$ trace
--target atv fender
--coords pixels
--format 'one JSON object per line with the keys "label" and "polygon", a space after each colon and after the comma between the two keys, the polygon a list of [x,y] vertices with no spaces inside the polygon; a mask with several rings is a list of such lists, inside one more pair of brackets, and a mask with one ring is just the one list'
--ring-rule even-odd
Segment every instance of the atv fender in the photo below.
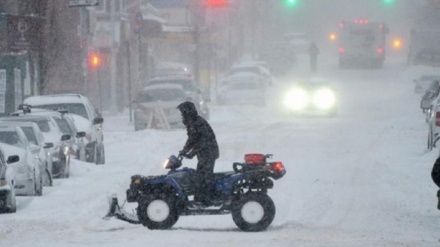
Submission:
{"label": "atv fender", "polygon": [[161,179],[155,180],[151,180],[150,179],[149,184],[153,187],[160,185],[160,187],[166,187],[166,185],[167,185],[175,190],[175,191],[178,195],[178,198],[183,201],[183,199],[184,201],[186,196],[179,184],[173,179],[171,178],[166,178],[166,177]]}

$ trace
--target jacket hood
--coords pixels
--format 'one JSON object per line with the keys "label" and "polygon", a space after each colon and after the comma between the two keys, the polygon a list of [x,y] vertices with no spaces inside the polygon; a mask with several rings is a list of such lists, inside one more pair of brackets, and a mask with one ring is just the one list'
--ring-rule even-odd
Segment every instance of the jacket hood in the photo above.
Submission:
{"label": "jacket hood", "polygon": [[185,101],[177,106],[177,108],[181,113],[183,118],[186,119],[193,119],[197,117],[198,115],[195,105],[191,102],[189,101]]}

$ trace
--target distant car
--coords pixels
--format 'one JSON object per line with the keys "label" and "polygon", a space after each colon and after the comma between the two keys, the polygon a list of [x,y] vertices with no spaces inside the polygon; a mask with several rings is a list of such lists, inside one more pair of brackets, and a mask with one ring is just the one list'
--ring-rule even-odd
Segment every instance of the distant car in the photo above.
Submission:
{"label": "distant car", "polygon": [[308,80],[295,84],[286,94],[284,98],[284,103],[286,108],[289,113],[296,115],[317,114],[319,115],[336,116],[337,112],[337,99],[335,90],[331,84],[325,79],[321,80],[321,79],[316,80],[312,79],[313,80]]}
{"label": "distant car", "polygon": [[285,32],[284,37],[288,43],[289,42],[294,49],[296,53],[300,54],[301,53],[308,53],[309,47],[310,49],[311,42],[307,34],[303,33],[286,33]]}
{"label": "distant car", "polygon": [[[35,108],[40,108],[52,110],[67,109],[70,114],[80,116],[88,121],[79,121],[78,117],[74,118],[76,119],[75,123],[77,126],[79,132],[85,132],[87,141],[86,148],[86,162],[93,162],[97,164],[105,164],[105,150],[104,146],[103,123],[104,119],[98,111],[89,100],[88,98],[80,94],[54,94],[50,95],[30,96],[23,101],[24,104],[30,105]],[[80,124],[80,122],[84,123],[86,124]]]}
{"label": "distant car", "polygon": [[157,77],[170,76],[182,76],[190,78],[192,74],[188,66],[182,63],[172,62],[159,62],[156,67],[155,72],[155,76]]}
{"label": "distant car", "polygon": [[258,59],[259,60],[267,61],[270,69],[271,73],[276,74],[284,74],[291,70],[297,61],[297,55],[293,46],[289,42],[285,40],[269,42],[259,50]]}
{"label": "distant car", "polygon": [[198,112],[203,118],[209,120],[210,114],[209,109],[206,98],[204,96],[198,82],[197,82],[190,78],[179,76],[168,76],[166,77],[159,77],[153,78],[147,81],[146,86],[160,85],[167,84],[173,84],[180,85],[184,91],[185,95],[185,100],[192,101],[195,105]]}
{"label": "distant car", "polygon": [[6,156],[1,143],[0,145],[0,213],[12,213],[16,212],[16,205],[15,190],[14,186],[16,181],[15,171],[13,167],[14,163],[19,161],[19,155]]}
{"label": "distant car", "polygon": [[14,122],[14,125],[20,127],[25,134],[29,143],[31,151],[38,158],[40,166],[40,171],[43,177],[43,186],[53,186],[53,173],[52,175],[53,159],[52,154],[49,150],[54,144],[50,142],[45,143],[43,135],[37,124],[32,122]]}
{"label": "distant car", "polygon": [[270,70],[257,61],[245,61],[239,63],[232,66],[229,72],[229,75],[233,75],[239,73],[247,72],[248,73],[253,73],[261,77],[262,81],[268,85],[272,85],[273,83],[273,79]]}
{"label": "distant car", "polygon": [[0,122],[0,142],[3,143],[2,147],[5,153],[5,156],[10,156],[15,155],[19,156],[19,161],[13,165],[16,174],[15,187],[16,195],[39,196],[43,195],[43,179],[38,158],[31,151],[27,138],[21,128],[14,125],[14,123]]}
{"label": "distant car", "polygon": [[177,106],[185,100],[186,96],[182,86],[175,84],[159,84],[145,87],[136,97],[134,107],[134,121],[135,131],[142,130],[154,124],[150,121],[158,121],[158,119],[153,119],[153,114],[156,114],[157,107],[163,110],[164,117],[171,126],[181,125],[181,115],[177,108]]}
{"label": "distant car", "polygon": [[217,100],[219,104],[251,104],[259,106],[265,106],[266,102],[266,95],[265,97],[266,86],[261,77],[253,73],[245,72],[240,72],[227,77],[222,82],[218,96]]}
{"label": "distant car", "polygon": [[70,174],[70,156],[73,150],[71,140],[72,137],[68,134],[64,134],[59,127],[57,123],[53,117],[49,115],[35,115],[28,114],[24,115],[9,117],[2,118],[3,121],[12,121],[11,124],[18,121],[25,122],[32,122],[37,124],[43,135],[45,142],[52,143],[54,144],[46,149],[51,153],[52,159],[52,174],[54,178],[68,178]]}

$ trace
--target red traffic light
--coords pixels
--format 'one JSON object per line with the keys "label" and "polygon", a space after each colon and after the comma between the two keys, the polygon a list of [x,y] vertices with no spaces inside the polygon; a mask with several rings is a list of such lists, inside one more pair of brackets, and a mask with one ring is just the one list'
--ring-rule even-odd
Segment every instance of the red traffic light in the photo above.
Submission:
{"label": "red traffic light", "polygon": [[229,5],[229,0],[205,0],[205,5],[209,8],[218,8],[225,7]]}

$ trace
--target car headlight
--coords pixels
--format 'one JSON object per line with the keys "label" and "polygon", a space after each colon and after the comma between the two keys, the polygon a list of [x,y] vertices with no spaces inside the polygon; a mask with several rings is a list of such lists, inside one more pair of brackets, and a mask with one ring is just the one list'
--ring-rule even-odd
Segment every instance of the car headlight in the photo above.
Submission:
{"label": "car headlight", "polygon": [[295,110],[301,110],[308,106],[309,100],[309,95],[306,90],[305,90],[301,88],[295,88],[287,92],[287,93],[284,99],[284,105],[289,108]]}
{"label": "car headlight", "polygon": [[324,89],[320,89],[314,93],[313,98],[313,103],[317,108],[322,109],[327,109],[331,108],[335,105],[336,101],[336,98],[334,93],[331,89],[327,88],[322,88]]}

